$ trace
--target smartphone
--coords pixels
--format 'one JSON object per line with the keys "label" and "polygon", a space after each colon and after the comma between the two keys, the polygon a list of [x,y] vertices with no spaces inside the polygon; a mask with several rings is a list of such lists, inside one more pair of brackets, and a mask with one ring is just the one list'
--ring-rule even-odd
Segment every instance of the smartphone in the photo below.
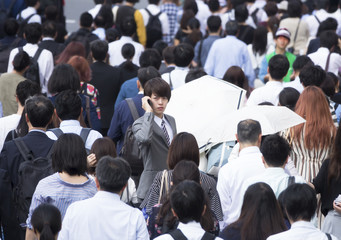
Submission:
{"label": "smartphone", "polygon": [[152,107],[153,107],[153,105],[150,99],[147,100],[149,105]]}

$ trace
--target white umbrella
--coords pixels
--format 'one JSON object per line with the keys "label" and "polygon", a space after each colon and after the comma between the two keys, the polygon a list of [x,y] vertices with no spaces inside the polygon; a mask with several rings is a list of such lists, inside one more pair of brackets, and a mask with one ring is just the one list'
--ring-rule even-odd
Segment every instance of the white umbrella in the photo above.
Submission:
{"label": "white umbrella", "polygon": [[198,141],[199,146],[205,145],[210,138],[204,139],[200,138],[200,135],[203,129],[224,115],[232,112],[238,109],[243,105],[246,91],[232,84],[214,77],[207,75],[188,83],[172,91],[172,95],[169,103],[166,109],[166,113],[174,117],[177,125],[177,131],[180,132],[185,131],[193,134]]}
{"label": "white umbrella", "polygon": [[262,131],[262,135],[273,134],[305,122],[305,119],[304,119],[294,112],[286,107],[282,106],[249,106],[226,114],[215,121],[211,124],[202,129],[201,134],[196,136],[198,141],[202,141],[207,139],[211,139],[208,141],[215,143],[236,140],[235,135],[237,132],[237,126],[240,121],[247,119],[251,119],[259,121],[261,126]]}

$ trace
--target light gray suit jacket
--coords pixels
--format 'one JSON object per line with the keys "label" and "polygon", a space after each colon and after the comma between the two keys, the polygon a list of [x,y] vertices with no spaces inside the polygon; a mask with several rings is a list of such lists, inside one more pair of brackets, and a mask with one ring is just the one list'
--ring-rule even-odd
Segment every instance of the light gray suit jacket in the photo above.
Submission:
{"label": "light gray suit jacket", "polygon": [[[165,136],[163,130],[155,123],[154,118],[154,113],[146,112],[145,114],[134,122],[132,128],[134,135],[139,145],[143,161],[144,166],[144,170],[142,173],[137,191],[138,198],[144,199],[144,198],[150,187],[158,171],[161,171],[168,168],[166,163],[168,152],[169,147]],[[170,125],[172,129],[174,137],[176,134],[176,126],[175,119],[170,116],[165,114],[164,116]]]}

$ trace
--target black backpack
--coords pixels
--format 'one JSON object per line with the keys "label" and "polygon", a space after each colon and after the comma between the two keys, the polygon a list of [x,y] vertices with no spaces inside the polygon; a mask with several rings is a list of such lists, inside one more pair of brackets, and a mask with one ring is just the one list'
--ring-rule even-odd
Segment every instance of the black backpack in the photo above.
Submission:
{"label": "black backpack", "polygon": [[52,174],[53,174],[52,167],[51,159],[50,157],[53,150],[53,146],[49,151],[47,157],[41,157],[35,158],[31,150],[27,146],[21,138],[17,138],[13,140],[16,145],[24,160],[19,166],[18,173],[18,183],[15,187],[13,193],[13,199],[16,206],[17,212],[17,216],[20,224],[25,223],[27,218],[33,194],[39,181],[44,178]]}
{"label": "black backpack", "polygon": [[9,57],[11,51],[18,46],[18,45],[22,39],[18,37],[12,42],[12,43],[8,45],[4,45],[0,44],[0,73],[4,73],[7,72]]}
{"label": "black backpack", "polygon": [[[186,236],[184,235],[180,229],[177,229],[169,233],[173,239],[178,240],[188,240]],[[205,232],[205,233],[201,239],[202,240],[214,240],[216,238],[215,235],[212,234],[208,232]]]}
{"label": "black backpack", "polygon": [[20,12],[18,20],[16,21],[19,23],[19,27],[17,35],[22,38],[24,33],[25,26],[27,25],[29,20],[35,15],[37,15],[37,13],[34,13],[30,15],[27,18],[23,19]]}
{"label": "black backpack", "polygon": [[[130,165],[132,171],[132,175],[137,176],[138,176],[142,173],[144,168],[143,165],[143,161],[141,157],[140,149],[132,130],[132,126],[129,126],[126,131],[124,139],[123,146],[120,152],[120,156],[124,158]],[[135,105],[132,99],[128,98],[126,100],[128,104],[131,113],[133,117],[134,121],[139,118],[139,114],[138,113]]]}
{"label": "black backpack", "polygon": [[146,32],[147,40],[146,47],[148,48],[152,48],[153,44],[158,40],[161,40],[163,35],[162,32],[162,25],[160,19],[159,21],[159,16],[160,16],[162,12],[160,11],[158,14],[154,15],[153,16],[147,8],[145,8],[146,12],[149,14],[149,18],[148,22],[146,26]]}
{"label": "black backpack", "polygon": [[[39,67],[38,60],[40,55],[43,50],[43,48],[38,48],[34,56],[30,58],[30,63],[29,67],[25,72],[23,76],[28,79],[34,82],[35,82],[41,86],[40,82]],[[20,46],[19,51],[23,51],[23,47],[21,47]]]}

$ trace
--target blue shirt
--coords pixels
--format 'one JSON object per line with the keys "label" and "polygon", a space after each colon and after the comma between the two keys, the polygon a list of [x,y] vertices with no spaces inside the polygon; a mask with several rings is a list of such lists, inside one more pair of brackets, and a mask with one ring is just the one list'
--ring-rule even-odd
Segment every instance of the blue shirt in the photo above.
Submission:
{"label": "blue shirt", "polygon": [[[202,40],[202,47],[200,57],[201,65],[204,66],[210,49],[213,43],[218,39],[220,39],[220,36],[208,36],[207,38]],[[195,55],[193,60],[197,63],[199,63],[199,51],[201,43],[201,41],[198,41],[195,47],[194,52],[195,50]]]}
{"label": "blue shirt", "polygon": [[218,78],[222,78],[227,70],[232,66],[238,66],[242,68],[249,82],[249,86],[252,87],[254,86],[254,81],[255,77],[251,62],[251,60],[247,49],[247,45],[243,42],[239,40],[234,36],[229,35],[224,38],[216,40],[213,44],[209,52],[204,68],[207,74]]}
{"label": "blue shirt", "polygon": [[133,78],[124,82],[121,87],[115,103],[115,109],[121,101],[125,100],[126,98],[130,98],[134,97],[138,94],[139,90],[137,87],[137,82],[138,78],[136,77],[134,78]]}

